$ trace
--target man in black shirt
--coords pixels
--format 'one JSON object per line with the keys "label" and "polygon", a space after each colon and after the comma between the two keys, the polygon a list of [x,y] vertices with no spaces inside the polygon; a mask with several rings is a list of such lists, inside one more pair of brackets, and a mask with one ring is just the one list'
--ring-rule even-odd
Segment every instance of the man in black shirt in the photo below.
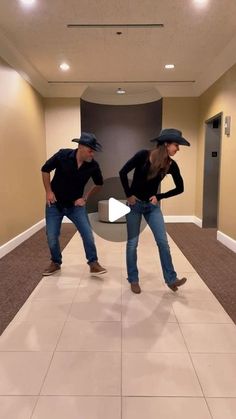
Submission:
{"label": "man in black shirt", "polygon": [[[88,263],[90,267],[90,272],[94,274],[101,274],[107,271],[99,264],[93,235],[85,205],[88,198],[102,187],[103,183],[103,179],[99,164],[93,159],[95,151],[101,151],[102,147],[98,142],[94,134],[82,132],[81,137],[71,140],[78,143],[78,149],[61,149],[48,160],[41,168],[43,181],[46,193],[46,230],[48,243],[51,255],[51,264],[44,270],[43,275],[48,276],[60,269],[62,261],[59,238],[62,220],[65,215],[74,223],[82,238],[85,252]],[[91,177],[95,185],[84,196],[84,187]],[[50,172],[55,169],[55,173],[51,182],[50,178]]]}

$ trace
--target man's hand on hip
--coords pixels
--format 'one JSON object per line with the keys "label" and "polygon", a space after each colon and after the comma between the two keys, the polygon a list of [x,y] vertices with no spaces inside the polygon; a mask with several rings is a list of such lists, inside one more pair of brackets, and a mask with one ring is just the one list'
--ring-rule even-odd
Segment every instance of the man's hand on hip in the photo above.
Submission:
{"label": "man's hand on hip", "polygon": [[86,202],[86,199],[82,197],[83,198],[80,198],[75,201],[74,200],[74,205],[77,206],[82,206],[80,207],[85,206]]}
{"label": "man's hand on hip", "polygon": [[133,194],[132,196],[128,197],[127,200],[128,204],[130,205],[134,205],[136,203],[137,199]]}
{"label": "man's hand on hip", "polygon": [[57,201],[55,195],[52,191],[48,192],[46,194],[46,201],[49,206]]}

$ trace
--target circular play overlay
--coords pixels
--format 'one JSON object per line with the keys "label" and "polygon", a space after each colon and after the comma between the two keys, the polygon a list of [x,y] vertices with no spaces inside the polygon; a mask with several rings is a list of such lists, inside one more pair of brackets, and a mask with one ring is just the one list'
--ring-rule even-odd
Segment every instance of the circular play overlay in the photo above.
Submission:
{"label": "circular play overlay", "polygon": [[[127,216],[133,216],[130,212],[131,207],[128,206],[124,192],[119,177],[113,177],[104,180],[104,184],[101,190],[89,198],[87,202],[87,210],[92,229],[99,236],[103,239],[114,242],[120,242],[127,241],[127,230],[126,217],[125,213],[128,212]],[[140,228],[140,234],[146,226],[146,222],[142,216]]]}

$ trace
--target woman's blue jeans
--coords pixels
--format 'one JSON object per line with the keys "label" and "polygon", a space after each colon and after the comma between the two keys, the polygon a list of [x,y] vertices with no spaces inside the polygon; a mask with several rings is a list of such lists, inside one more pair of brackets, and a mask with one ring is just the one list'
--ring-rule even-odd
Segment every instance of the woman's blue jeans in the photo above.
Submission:
{"label": "woman's blue jeans", "polygon": [[159,205],[155,205],[145,201],[137,201],[134,205],[130,205],[131,212],[126,215],[128,238],[126,252],[126,256],[128,280],[130,282],[139,282],[139,275],[137,265],[137,249],[139,237],[141,221],[143,215],[153,234],[158,248],[164,279],[167,284],[171,284],[175,282],[176,278],[176,273],[174,269],[170,252],[163,216]]}
{"label": "woman's blue jeans", "polygon": [[96,249],[93,235],[91,227],[85,206],[74,206],[69,208],[59,207],[57,203],[49,205],[51,206],[46,205],[46,231],[48,244],[50,251],[51,255],[51,259],[54,263],[61,264],[62,262],[62,257],[59,240],[60,233],[62,221],[63,217],[66,216],[73,222],[81,236],[82,237],[85,253],[88,263],[92,262],[97,261],[97,253]]}

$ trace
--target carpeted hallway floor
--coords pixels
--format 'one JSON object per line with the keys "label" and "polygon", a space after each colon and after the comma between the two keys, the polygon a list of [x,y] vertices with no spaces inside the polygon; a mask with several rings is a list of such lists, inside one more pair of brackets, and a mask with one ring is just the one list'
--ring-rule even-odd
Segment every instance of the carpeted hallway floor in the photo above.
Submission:
{"label": "carpeted hallway floor", "polygon": [[[0,260],[0,305],[1,309],[0,314],[0,335],[11,321],[15,315],[28,298],[31,293],[38,284],[42,278],[42,271],[49,262],[49,253],[46,241],[45,229],[44,228],[38,232]],[[76,231],[75,227],[71,224],[64,223],[62,226],[61,235],[61,245],[62,251]]]}
{"label": "carpeted hallway floor", "polygon": [[169,223],[165,225],[169,234],[186,257],[224,308],[231,318],[236,324],[236,254],[216,240],[216,229],[202,229],[192,223]]}

